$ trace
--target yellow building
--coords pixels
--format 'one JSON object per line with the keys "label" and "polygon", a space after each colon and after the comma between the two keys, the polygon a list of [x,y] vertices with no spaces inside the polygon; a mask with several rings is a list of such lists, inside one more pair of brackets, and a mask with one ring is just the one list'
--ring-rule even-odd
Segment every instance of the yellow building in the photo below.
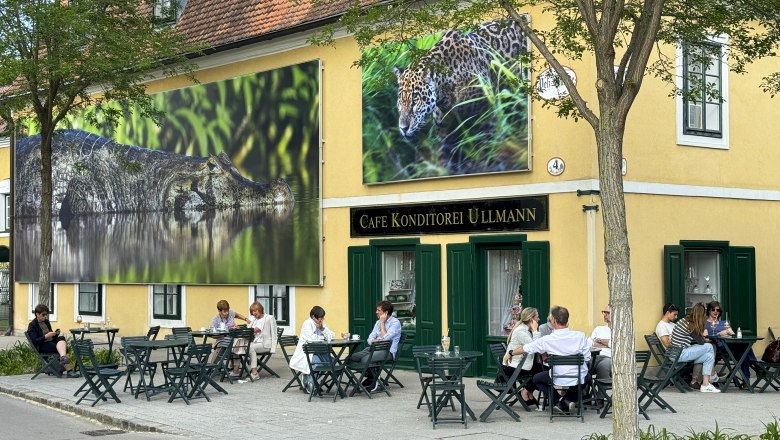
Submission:
{"label": "yellow building", "polygon": [[[55,277],[53,320],[63,329],[75,327],[77,315],[95,323],[110,320],[125,335],[144,334],[150,325],[208,327],[219,299],[228,299],[233,309],[244,313],[255,299],[262,301],[289,334],[297,332],[312,306],[321,305],[327,312],[326,321],[335,332],[369,333],[377,300],[390,299],[412,344],[433,343],[446,331],[457,346],[485,350],[487,341],[502,340],[520,305],[538,307],[543,316],[552,304],[564,305],[571,311],[571,327],[588,333],[601,322],[600,310],[608,301],[595,140],[588,124],[559,118],[536,101],[526,105],[523,134],[513,133],[519,146],[510,152],[511,164],[470,155],[445,141],[454,131],[443,134],[427,119],[428,135],[439,136],[439,149],[410,138],[397,142],[399,126],[385,126],[367,118],[371,105],[389,105],[386,113],[373,107],[371,115],[398,122],[395,98],[377,103],[394,84],[366,93],[371,73],[351,66],[361,56],[353,38],[341,35],[332,47],[311,46],[306,39],[338,12],[327,8],[310,10],[294,2],[277,1],[249,13],[227,10],[222,14],[186,8],[177,26],[197,40],[208,43],[214,51],[198,60],[198,79],[204,84],[316,63],[317,97],[312,107],[317,113],[316,157],[321,164],[312,195],[296,194],[296,202],[315,203],[317,221],[305,227],[316,232],[316,243],[305,241],[318,257],[303,264],[278,249],[278,240],[269,246],[243,245],[244,258],[227,249],[245,238],[243,229],[228,239],[181,247],[181,253],[205,252],[192,276],[205,273],[217,282],[193,283],[176,279],[167,261],[142,262],[112,273],[112,264],[126,264],[109,249],[83,260],[79,254],[59,254],[63,266],[73,267],[82,278]],[[758,86],[762,75],[778,69],[770,60],[754,64],[750,75],[733,75],[720,58],[704,69],[683,61],[683,49],[668,48],[681,59],[679,77],[701,71],[718,80],[725,102],[687,102],[669,96],[668,86],[648,76],[629,118],[624,145],[624,183],[631,253],[636,343],[644,347],[643,335],[653,331],[666,301],[684,307],[696,302],[721,301],[733,326],[765,338],[767,326],[780,326],[772,311],[780,305],[773,286],[780,285],[780,274],[771,269],[780,259],[776,217],[780,217],[780,177],[770,166],[780,160],[771,130],[775,107]],[[125,246],[165,247],[167,237],[196,243],[208,229],[200,220],[189,220],[191,229],[164,226],[162,235],[125,235]],[[232,283],[228,269],[255,255],[266,255],[262,263],[292,274],[306,265],[308,276],[304,282],[285,282],[261,271]],[[13,327],[17,333],[25,329],[37,300],[36,285],[16,276]],[[593,87],[594,63],[587,58],[568,64],[588,102],[597,102]],[[161,93],[191,86],[182,77],[149,83],[149,93]],[[69,235],[70,229],[59,237],[71,249],[89,237]],[[280,160],[265,163],[281,176],[290,164]],[[9,168],[8,148],[1,148],[0,167]],[[104,267],[99,279],[88,277],[92,266]],[[381,138],[393,136],[392,148],[381,150]],[[281,216],[300,226],[308,216]],[[260,109],[275,114],[284,110],[282,105]],[[529,11],[536,25],[546,18]],[[484,359],[477,372],[485,372],[490,360]],[[182,152],[196,155],[196,146]]]}

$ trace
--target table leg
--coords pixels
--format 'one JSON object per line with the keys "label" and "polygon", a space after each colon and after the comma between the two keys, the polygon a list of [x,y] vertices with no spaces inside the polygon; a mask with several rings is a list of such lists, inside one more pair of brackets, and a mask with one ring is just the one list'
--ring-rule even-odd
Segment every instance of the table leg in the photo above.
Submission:
{"label": "table leg", "polygon": [[112,364],[113,356],[113,345],[116,334],[116,332],[108,332],[107,330],[108,348],[109,352],[108,355],[107,360],[109,364]]}

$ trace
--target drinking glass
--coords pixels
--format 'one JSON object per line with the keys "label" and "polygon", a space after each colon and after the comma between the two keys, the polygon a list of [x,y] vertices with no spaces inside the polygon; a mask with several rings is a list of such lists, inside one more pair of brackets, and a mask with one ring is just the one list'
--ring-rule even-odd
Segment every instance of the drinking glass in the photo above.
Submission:
{"label": "drinking glass", "polygon": [[106,327],[109,328],[111,327],[111,318],[108,316],[106,316],[105,321]]}
{"label": "drinking glass", "polygon": [[450,344],[450,340],[449,336],[442,336],[442,338],[441,342],[442,348],[445,353],[450,351],[449,350]]}
{"label": "drinking glass", "polygon": [[460,348],[459,346],[455,346],[454,349],[454,354],[457,358],[459,356],[460,352]]}
{"label": "drinking glass", "polygon": [[77,322],[79,327],[82,327],[82,322],[83,320],[81,315],[77,315],[76,318],[76,322]]}

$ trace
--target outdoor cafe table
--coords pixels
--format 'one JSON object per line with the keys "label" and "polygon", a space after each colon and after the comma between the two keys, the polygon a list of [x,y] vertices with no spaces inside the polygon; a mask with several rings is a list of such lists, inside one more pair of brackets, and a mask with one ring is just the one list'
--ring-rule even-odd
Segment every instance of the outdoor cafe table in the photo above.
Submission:
{"label": "outdoor cafe table", "polygon": [[[159,386],[155,386],[149,372],[149,368],[152,363],[149,361],[152,350],[163,349],[170,349],[174,360],[177,366],[181,363],[184,349],[189,343],[188,339],[180,338],[170,339],[143,341],[135,341],[127,343],[126,349],[135,349],[136,355],[136,368],[139,372],[139,378],[134,398],[137,398],[142,389],[149,402],[151,396],[161,393],[170,391],[170,387],[166,380],[165,384]],[[147,385],[146,378],[148,374],[150,377],[149,383]]]}
{"label": "outdoor cafe table", "polygon": [[[464,373],[477,358],[483,356],[483,353],[479,351],[465,351],[461,350],[456,356],[454,352],[436,353],[438,352],[428,352],[416,353],[414,357],[426,358],[429,363],[432,359],[445,357],[448,358],[458,358],[465,361],[463,369]],[[465,395],[463,401],[464,409],[475,422],[477,419],[475,415],[467,403],[466,404]],[[435,408],[435,402],[432,403]]]}
{"label": "outdoor cafe table", "polygon": [[331,350],[336,359],[338,363],[343,365],[346,358],[342,360],[342,356],[347,347],[349,350],[349,354],[352,354],[353,352],[364,340],[360,339],[334,339],[325,342],[331,346]]}
{"label": "outdoor cafe table", "polygon": [[[718,347],[722,347],[727,356],[724,360],[724,364],[717,373],[721,374],[728,369],[728,375],[720,387],[721,392],[725,392],[738,373],[744,382],[747,390],[752,393],[753,389],[751,382],[744,374],[741,369],[741,366],[745,361],[755,342],[764,338],[752,336],[744,336],[741,338],[732,337],[710,336],[708,338],[716,342]],[[734,353],[742,350],[741,357],[737,359]]]}
{"label": "outdoor cafe table", "polygon": [[208,338],[218,339],[226,336],[230,333],[226,330],[220,330],[214,329],[216,330],[205,329],[207,330],[193,331],[190,334],[194,337],[203,337],[203,343],[206,343]]}
{"label": "outdoor cafe table", "polygon": [[69,330],[75,340],[83,341],[86,334],[92,334],[105,333],[107,337],[107,343],[96,343],[99,344],[104,344],[108,345],[108,353],[107,364],[113,364],[113,346],[114,340],[119,328],[109,327],[92,327],[90,328],[75,328]]}

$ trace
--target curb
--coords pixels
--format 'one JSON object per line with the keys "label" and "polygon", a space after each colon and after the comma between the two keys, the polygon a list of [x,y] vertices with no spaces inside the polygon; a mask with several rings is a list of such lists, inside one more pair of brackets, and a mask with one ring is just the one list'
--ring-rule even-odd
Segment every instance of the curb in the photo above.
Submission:
{"label": "curb", "polygon": [[4,394],[37,403],[92,420],[108,426],[121,429],[125,431],[161,433],[175,435],[182,435],[185,433],[175,429],[165,429],[159,426],[155,426],[109,415],[101,413],[89,407],[83,407],[75,405],[72,401],[54,397],[32,390],[25,391],[9,388],[0,384],[0,394]]}

